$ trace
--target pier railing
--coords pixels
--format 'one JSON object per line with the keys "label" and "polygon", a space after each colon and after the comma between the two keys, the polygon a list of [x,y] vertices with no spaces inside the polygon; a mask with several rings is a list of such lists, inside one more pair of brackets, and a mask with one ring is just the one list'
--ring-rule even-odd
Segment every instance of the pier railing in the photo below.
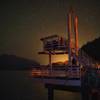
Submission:
{"label": "pier railing", "polygon": [[51,71],[50,67],[47,67],[47,68],[43,66],[42,66],[39,68],[33,68],[32,71],[32,76],[35,77],[48,77],[46,78],[51,77],[59,78],[57,77],[62,78],[80,78],[80,67],[78,66],[74,66],[72,67],[67,65],[65,66],[63,67],[65,68],[60,67],[62,68],[58,67],[58,69],[56,65],[56,69],[54,66],[52,70]]}

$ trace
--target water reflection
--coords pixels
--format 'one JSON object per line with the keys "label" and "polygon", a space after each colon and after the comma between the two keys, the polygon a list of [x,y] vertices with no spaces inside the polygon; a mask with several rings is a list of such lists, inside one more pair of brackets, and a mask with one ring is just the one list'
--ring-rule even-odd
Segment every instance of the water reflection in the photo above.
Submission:
{"label": "water reflection", "polygon": [[[3,100],[47,100],[47,89],[45,89],[43,84],[38,81],[33,80],[31,76],[30,75],[30,71],[0,71],[0,88],[1,92],[0,99]],[[55,97],[54,95],[55,100],[61,100],[63,97],[63,100],[80,100],[80,95],[76,93],[72,94],[74,93],[63,91],[55,91],[54,94],[55,92]]]}

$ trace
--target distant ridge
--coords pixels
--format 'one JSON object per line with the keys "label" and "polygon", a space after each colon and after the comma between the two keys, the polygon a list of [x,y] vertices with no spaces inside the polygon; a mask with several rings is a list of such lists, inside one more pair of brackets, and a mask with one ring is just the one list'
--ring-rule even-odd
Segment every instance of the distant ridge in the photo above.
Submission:
{"label": "distant ridge", "polygon": [[0,56],[0,69],[22,69],[20,70],[25,69],[32,69],[32,67],[41,65],[37,62],[33,60],[30,60],[25,58],[19,57],[15,55],[12,55],[4,54]]}
{"label": "distant ridge", "polygon": [[82,46],[81,50],[82,49],[91,57],[95,60],[99,62],[100,62],[100,37],[96,39],[90,42],[89,42],[83,46]]}

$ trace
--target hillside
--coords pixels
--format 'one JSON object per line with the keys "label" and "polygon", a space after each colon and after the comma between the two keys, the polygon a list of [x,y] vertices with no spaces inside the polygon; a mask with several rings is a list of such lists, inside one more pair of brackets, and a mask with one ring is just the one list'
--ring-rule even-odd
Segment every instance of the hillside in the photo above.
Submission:
{"label": "hillside", "polygon": [[91,42],[89,42],[80,49],[82,49],[91,57],[95,60],[100,62],[100,37],[96,39]]}
{"label": "hillside", "polygon": [[33,60],[31,60],[24,58],[13,55],[10,55],[4,54],[0,56],[0,69],[30,69],[35,66],[39,66],[39,63]]}

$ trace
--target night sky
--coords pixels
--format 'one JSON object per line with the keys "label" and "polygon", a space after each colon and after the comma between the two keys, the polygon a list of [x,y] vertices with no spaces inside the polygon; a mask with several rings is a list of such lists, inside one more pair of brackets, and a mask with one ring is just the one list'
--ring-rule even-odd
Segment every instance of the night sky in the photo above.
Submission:
{"label": "night sky", "polygon": [[[42,63],[46,63],[47,61],[47,59],[42,56],[37,54],[38,51],[41,51],[42,47],[42,45],[40,39],[42,37],[55,34],[62,36],[66,36],[67,39],[67,14],[71,6],[73,8],[75,12],[78,16],[79,20],[79,43],[80,47],[84,44],[100,36],[100,1],[98,0],[11,0],[6,0],[8,1],[2,0],[4,1],[0,1],[0,48],[0,54],[11,54],[27,58],[34,59]],[[54,57],[53,60],[56,60],[57,58],[58,57]],[[62,57],[63,59],[65,58],[63,57]]]}

